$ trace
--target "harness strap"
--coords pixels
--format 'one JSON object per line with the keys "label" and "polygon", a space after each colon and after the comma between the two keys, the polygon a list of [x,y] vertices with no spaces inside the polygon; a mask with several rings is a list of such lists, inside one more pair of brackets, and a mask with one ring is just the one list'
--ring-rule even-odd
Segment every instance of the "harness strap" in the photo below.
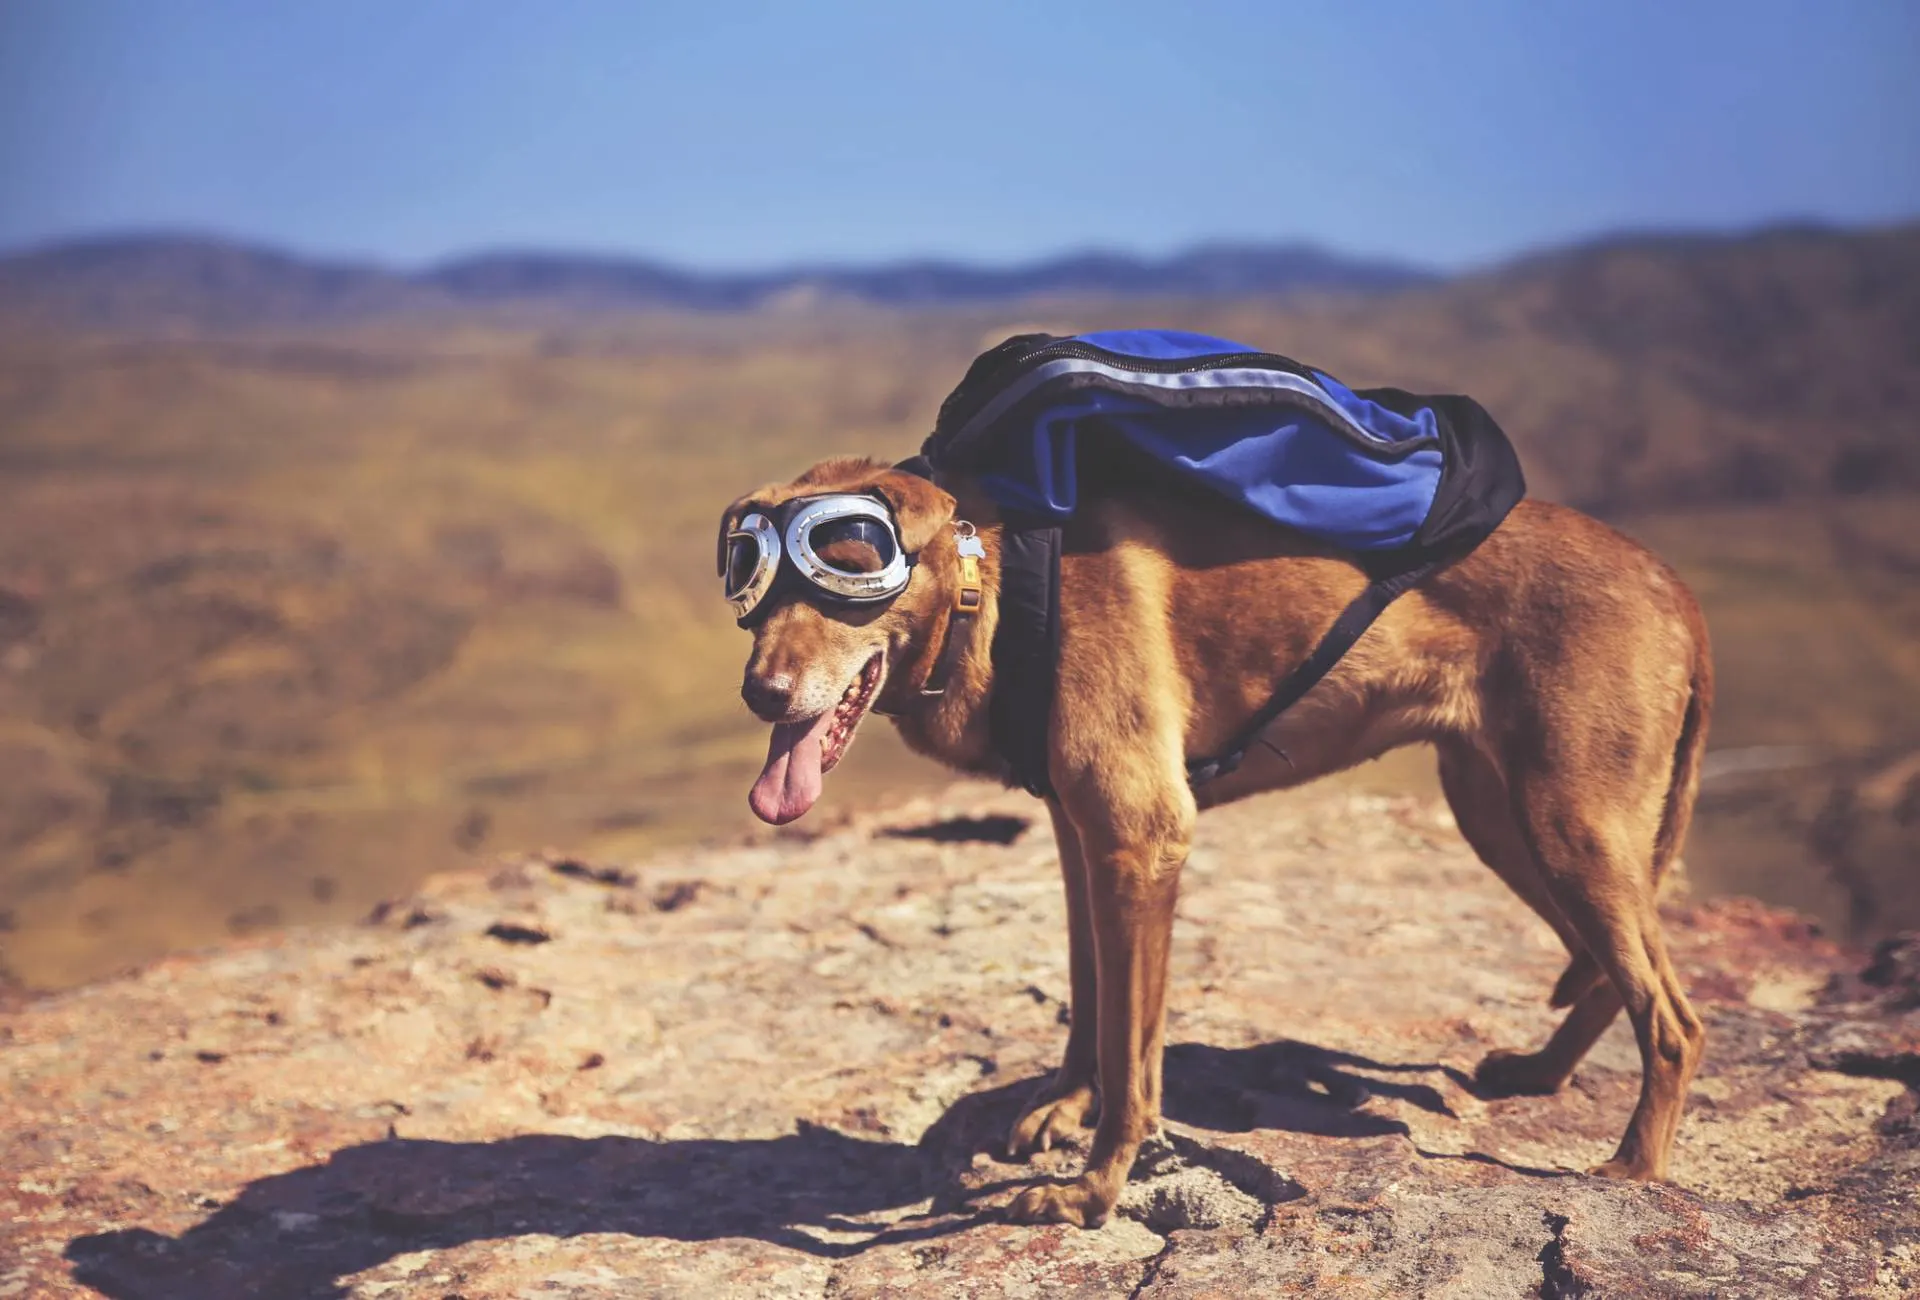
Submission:
{"label": "harness strap", "polygon": [[1283,679],[1268,702],[1254,714],[1235,737],[1227,751],[1216,757],[1188,763],[1189,783],[1193,788],[1238,769],[1247,752],[1269,725],[1320,681],[1340,660],[1393,601],[1439,567],[1443,561],[1435,559],[1372,581],[1341,613],[1307,658]]}
{"label": "harness strap", "polygon": [[994,681],[989,703],[992,746],[1008,766],[1013,781],[1038,797],[1049,793],[1049,737],[1058,657],[1061,527],[1037,516],[1006,512],[1001,540],[998,618],[991,651]]}

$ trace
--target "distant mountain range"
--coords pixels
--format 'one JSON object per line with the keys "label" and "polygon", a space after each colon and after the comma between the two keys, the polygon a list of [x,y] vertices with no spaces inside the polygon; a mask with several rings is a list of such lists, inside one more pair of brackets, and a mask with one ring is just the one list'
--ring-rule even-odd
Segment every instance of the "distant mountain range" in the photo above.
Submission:
{"label": "distant mountain range", "polygon": [[215,328],[267,324],[332,323],[378,315],[479,306],[617,310],[682,309],[737,312],[787,302],[845,301],[884,306],[938,306],[1055,297],[1181,297],[1277,296],[1300,292],[1375,293],[1405,288],[1438,278],[1421,268],[1389,261],[1344,256],[1303,244],[1208,244],[1162,259],[1098,252],[1075,253],[1006,268],[943,260],[918,260],[870,266],[803,266],[760,272],[700,272],[644,259],[532,251],[488,253],[449,261],[415,272],[307,257],[235,241],[197,236],[152,235],[88,239],[0,257],[0,310],[88,326],[133,327],[162,323]]}

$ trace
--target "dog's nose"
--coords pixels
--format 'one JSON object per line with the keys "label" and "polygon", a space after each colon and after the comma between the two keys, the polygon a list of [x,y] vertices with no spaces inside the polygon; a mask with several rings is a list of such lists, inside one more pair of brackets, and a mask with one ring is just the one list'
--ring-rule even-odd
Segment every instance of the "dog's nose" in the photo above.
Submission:
{"label": "dog's nose", "polygon": [[794,686],[793,678],[781,674],[763,678],[749,675],[744,679],[741,693],[743,699],[753,713],[765,721],[777,721],[785,718],[791,706]]}

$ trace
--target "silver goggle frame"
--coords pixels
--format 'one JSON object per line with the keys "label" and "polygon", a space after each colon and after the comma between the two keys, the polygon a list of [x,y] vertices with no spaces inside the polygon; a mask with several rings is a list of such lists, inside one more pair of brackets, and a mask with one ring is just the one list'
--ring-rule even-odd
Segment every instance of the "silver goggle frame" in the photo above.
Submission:
{"label": "silver goggle frame", "polygon": [[[772,517],[758,510],[748,513],[727,533],[721,555],[723,582],[731,571],[731,552],[735,541],[749,541],[756,549],[755,566],[738,588],[728,588],[726,597],[739,619],[748,618],[767,598],[775,587],[784,559],[810,586],[840,602],[867,603],[889,599],[905,589],[910,580],[912,567],[889,509],[875,498],[856,494],[836,494],[792,501],[774,514],[790,511],[783,533]],[[823,523],[853,517],[873,519],[885,527],[893,541],[893,553],[888,562],[875,572],[861,572],[838,568],[821,557],[810,544],[813,530]]]}

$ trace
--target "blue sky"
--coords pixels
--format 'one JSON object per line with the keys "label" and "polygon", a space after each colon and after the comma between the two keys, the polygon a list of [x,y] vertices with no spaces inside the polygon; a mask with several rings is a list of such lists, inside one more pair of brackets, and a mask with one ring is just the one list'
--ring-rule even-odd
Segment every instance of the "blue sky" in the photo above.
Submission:
{"label": "blue sky", "polygon": [[1793,217],[1872,224],[1920,214],[1920,5],[1901,0],[1434,3],[947,3],[522,3],[438,0],[0,0],[0,247],[129,228],[211,230],[322,253],[413,263],[480,248],[534,246],[639,253],[712,268],[937,254],[1001,262],[1089,244],[1157,253],[1208,238],[1296,239],[1454,268],[1621,227],[1739,228]]}

